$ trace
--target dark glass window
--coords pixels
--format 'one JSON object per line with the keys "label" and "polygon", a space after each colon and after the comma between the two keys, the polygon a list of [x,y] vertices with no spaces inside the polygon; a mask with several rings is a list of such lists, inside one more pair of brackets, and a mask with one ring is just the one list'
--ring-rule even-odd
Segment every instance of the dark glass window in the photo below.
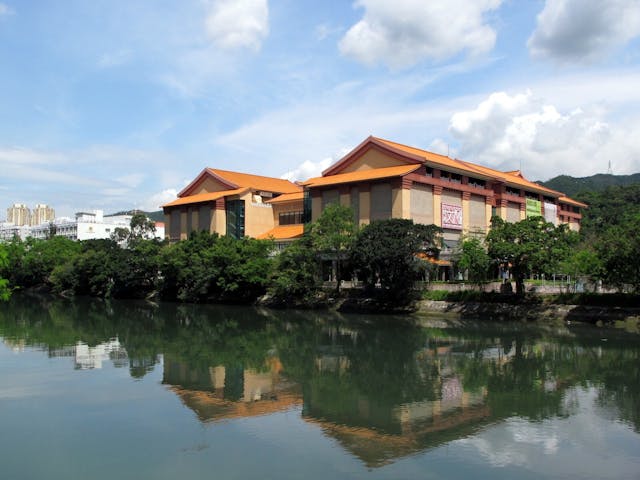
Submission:
{"label": "dark glass window", "polygon": [[300,224],[304,223],[303,220],[303,211],[293,211],[291,212],[284,212],[279,214],[279,225],[287,225]]}
{"label": "dark glass window", "polygon": [[227,235],[237,239],[244,237],[245,233],[245,205],[244,200],[233,200],[231,201],[226,201],[225,209],[226,211],[226,233]]}

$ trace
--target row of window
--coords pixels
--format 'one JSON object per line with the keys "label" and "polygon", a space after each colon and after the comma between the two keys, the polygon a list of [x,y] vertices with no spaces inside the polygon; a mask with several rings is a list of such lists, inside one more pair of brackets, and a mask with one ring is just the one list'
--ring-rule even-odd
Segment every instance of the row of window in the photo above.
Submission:
{"label": "row of window", "polygon": [[303,211],[294,211],[292,212],[284,212],[279,214],[279,225],[289,225],[300,224],[304,223],[303,218]]}

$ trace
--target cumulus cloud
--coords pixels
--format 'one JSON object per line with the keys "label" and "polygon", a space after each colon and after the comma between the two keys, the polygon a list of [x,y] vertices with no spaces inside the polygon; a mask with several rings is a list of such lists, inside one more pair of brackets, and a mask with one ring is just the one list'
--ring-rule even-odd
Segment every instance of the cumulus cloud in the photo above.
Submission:
{"label": "cumulus cloud", "polygon": [[460,142],[461,158],[485,164],[503,170],[523,169],[523,174],[532,179],[547,179],[559,174],[586,176],[606,171],[609,159],[613,163],[617,174],[640,171],[640,143],[632,133],[637,125],[613,125],[607,122],[601,109],[583,107],[564,112],[528,92],[512,95],[502,92],[493,93],[473,110],[458,112],[451,117],[449,132]]}
{"label": "cumulus cloud", "polygon": [[269,33],[268,10],[267,0],[215,0],[211,5],[211,9],[206,21],[206,29],[209,36],[218,46],[229,49],[240,48],[248,48],[255,51],[259,50],[263,40]]}
{"label": "cumulus cloud", "polygon": [[178,190],[174,188],[168,188],[156,193],[155,193],[144,199],[140,207],[143,211],[154,211],[159,210],[161,206],[172,201],[176,199],[178,194]]}
{"label": "cumulus cloud", "polygon": [[398,0],[391,2],[384,0],[359,0],[354,4],[365,9],[364,17],[349,29],[340,42],[339,46],[341,53],[364,64],[371,65],[382,63],[394,68],[400,68],[413,65],[425,59],[441,60],[466,50],[472,55],[482,54],[491,50],[495,44],[496,32],[486,21],[485,14],[500,7],[502,0],[451,0],[447,2],[426,2],[422,0]]}
{"label": "cumulus cloud", "polygon": [[315,162],[310,160],[305,161],[292,170],[287,172],[280,177],[292,181],[303,181],[315,177],[321,176],[322,172],[349,152],[351,149],[345,148],[335,155]]}
{"label": "cumulus cloud", "polygon": [[550,59],[559,63],[570,63],[589,62],[602,57],[613,49],[640,35],[640,3],[636,0],[605,0],[595,1],[573,0],[547,0],[544,8],[537,18],[537,27],[527,42],[532,57]]}

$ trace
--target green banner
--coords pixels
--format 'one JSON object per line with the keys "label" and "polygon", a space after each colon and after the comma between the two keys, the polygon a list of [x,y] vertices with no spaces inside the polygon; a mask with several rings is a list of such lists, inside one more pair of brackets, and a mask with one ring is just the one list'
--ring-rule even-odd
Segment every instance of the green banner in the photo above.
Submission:
{"label": "green banner", "polygon": [[526,201],[526,216],[527,218],[535,216],[541,216],[542,214],[541,201],[533,199],[527,198]]}

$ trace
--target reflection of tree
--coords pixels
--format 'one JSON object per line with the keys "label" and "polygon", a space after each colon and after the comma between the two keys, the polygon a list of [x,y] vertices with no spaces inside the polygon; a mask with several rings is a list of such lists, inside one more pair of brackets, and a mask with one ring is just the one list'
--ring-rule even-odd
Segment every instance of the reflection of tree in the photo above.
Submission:
{"label": "reflection of tree", "polygon": [[[640,430],[640,349],[636,337],[609,334],[607,343],[591,329],[541,328],[512,324],[492,325],[469,324],[439,329],[421,328],[403,319],[362,317],[347,319],[326,313],[264,312],[249,308],[164,304],[159,307],[143,302],[108,302],[81,299],[69,300],[16,295],[7,303],[0,304],[0,335],[9,341],[53,350],[83,342],[91,346],[117,338],[126,351],[131,377],[141,378],[154,368],[162,354],[165,358],[163,380],[204,422],[212,415],[267,414],[266,399],[276,408],[298,404],[302,392],[304,418],[318,425],[371,466],[469,434],[487,424],[515,415],[536,421],[552,416],[569,415],[565,394],[573,386],[598,388],[600,405]],[[249,382],[268,382],[273,377],[266,396],[253,393],[246,399]],[[224,370],[222,388],[211,379]]]}

